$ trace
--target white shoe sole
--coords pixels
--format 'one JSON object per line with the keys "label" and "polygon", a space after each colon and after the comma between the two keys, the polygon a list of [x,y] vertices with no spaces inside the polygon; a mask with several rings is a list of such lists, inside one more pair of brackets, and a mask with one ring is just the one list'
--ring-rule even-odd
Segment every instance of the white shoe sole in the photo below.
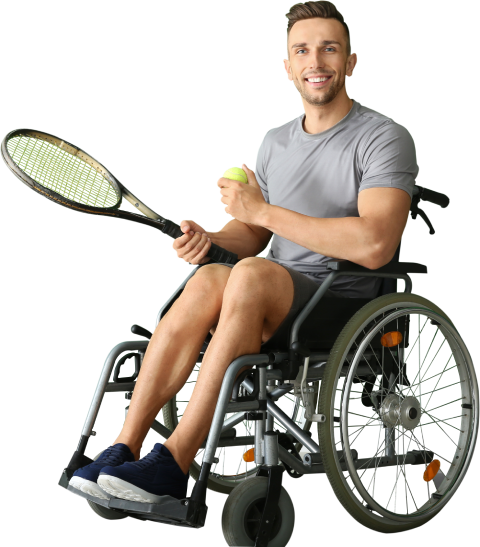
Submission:
{"label": "white shoe sole", "polygon": [[147,503],[157,503],[166,497],[164,496],[157,496],[137,487],[134,485],[116,477],[103,474],[98,477],[98,485],[106,492],[112,496],[126,500]]}
{"label": "white shoe sole", "polygon": [[86,479],[77,476],[73,476],[69,481],[69,485],[85,493],[98,498],[107,500],[111,498],[109,497],[105,491],[100,488],[98,484]]}

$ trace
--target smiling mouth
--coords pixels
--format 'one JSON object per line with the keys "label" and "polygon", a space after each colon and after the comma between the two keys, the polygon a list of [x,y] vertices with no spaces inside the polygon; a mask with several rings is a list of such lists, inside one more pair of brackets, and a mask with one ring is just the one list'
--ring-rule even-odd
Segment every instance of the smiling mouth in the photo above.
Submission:
{"label": "smiling mouth", "polygon": [[309,86],[313,88],[320,88],[326,86],[332,77],[333,76],[321,76],[319,77],[313,77],[305,78],[304,80],[307,84]]}

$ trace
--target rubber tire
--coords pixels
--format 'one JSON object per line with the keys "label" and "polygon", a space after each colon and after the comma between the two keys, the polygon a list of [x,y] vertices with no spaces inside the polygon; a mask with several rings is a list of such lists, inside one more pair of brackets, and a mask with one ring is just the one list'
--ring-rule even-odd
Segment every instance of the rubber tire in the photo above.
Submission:
{"label": "rubber tire", "polygon": [[[254,546],[255,542],[247,534],[244,527],[244,520],[246,511],[251,504],[256,501],[266,497],[268,484],[268,478],[264,477],[253,477],[236,486],[228,497],[223,510],[222,517],[222,528],[225,539],[229,546]],[[289,541],[293,532],[295,517],[294,507],[291,499],[286,490],[282,487],[278,505],[281,512],[282,520],[281,526],[275,537],[268,544],[269,547],[285,547]]]}
{"label": "rubber tire", "polygon": [[343,354],[361,324],[386,305],[403,302],[409,302],[420,305],[440,314],[452,324],[447,315],[438,307],[426,299],[417,295],[404,293],[394,293],[382,296],[368,303],[351,318],[339,335],[330,353],[321,386],[318,408],[318,413],[326,415],[326,421],[318,424],[320,450],[325,470],[331,485],[339,501],[352,517],[365,526],[373,530],[384,533],[395,533],[416,528],[426,523],[438,513],[410,523],[399,523],[373,514],[370,516],[353,501],[351,492],[344,483],[336,464],[336,453],[333,449],[335,442],[332,437],[330,403],[336,387],[335,377]]}
{"label": "rubber tire", "polygon": [[[128,517],[128,515],[122,512],[107,508],[101,505],[99,505],[87,499],[88,504],[95,513],[101,517],[108,520],[120,520]],[[95,456],[94,461],[100,456],[102,452]]]}

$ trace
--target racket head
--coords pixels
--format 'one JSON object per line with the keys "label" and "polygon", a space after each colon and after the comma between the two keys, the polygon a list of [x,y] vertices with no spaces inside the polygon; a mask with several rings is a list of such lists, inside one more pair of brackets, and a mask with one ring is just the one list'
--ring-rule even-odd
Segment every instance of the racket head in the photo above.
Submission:
{"label": "racket head", "polygon": [[19,179],[36,192],[57,203],[73,209],[89,213],[106,214],[117,210],[122,200],[122,186],[112,174],[101,164],[91,156],[71,143],[47,133],[29,129],[17,129],[6,135],[1,145],[2,156],[8,167]]}
{"label": "racket head", "polygon": [[[57,203],[81,212],[117,217],[152,226],[175,239],[183,235],[179,226],[154,212],[130,192],[101,164],[91,156],[71,143],[47,133],[29,129],[18,129],[7,134],[1,145],[1,154],[8,167],[22,182],[41,195]],[[237,255],[212,244],[209,254],[214,262],[235,264],[238,260]],[[142,215],[118,209],[124,196]]]}

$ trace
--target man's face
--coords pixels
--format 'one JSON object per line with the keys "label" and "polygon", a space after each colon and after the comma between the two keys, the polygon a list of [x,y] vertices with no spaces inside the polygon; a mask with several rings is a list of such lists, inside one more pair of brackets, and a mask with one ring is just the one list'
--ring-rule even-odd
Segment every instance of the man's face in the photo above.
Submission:
{"label": "man's face", "polygon": [[[293,25],[289,33],[288,44],[289,59],[284,61],[288,77],[293,82],[305,101],[314,106],[323,106],[331,102],[345,86],[345,75],[351,76],[356,62],[356,54],[347,57],[347,38],[342,24],[334,19],[313,18],[299,21]],[[320,78],[320,82],[311,80]]]}

